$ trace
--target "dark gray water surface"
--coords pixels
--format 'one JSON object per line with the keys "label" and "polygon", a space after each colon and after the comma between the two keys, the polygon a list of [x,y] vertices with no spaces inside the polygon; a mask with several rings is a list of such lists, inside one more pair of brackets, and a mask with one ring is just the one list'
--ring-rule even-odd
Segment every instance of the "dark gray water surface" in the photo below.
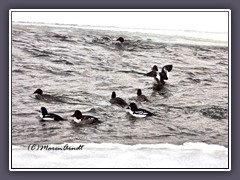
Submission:
{"label": "dark gray water surface", "polygon": [[[228,146],[228,47],[185,43],[174,44],[174,37],[138,33],[82,29],[78,28],[54,27],[12,24],[12,145],[27,145],[31,143],[51,144],[66,143],[119,143],[124,144],[153,143],[162,143],[181,144],[185,142],[204,142],[210,144],[216,144]],[[138,119],[127,114],[124,109],[113,105],[109,103],[112,91],[115,91],[118,96],[129,102],[135,101],[138,87],[152,102],[138,103],[139,107],[144,108],[156,114],[156,116]],[[159,68],[167,64],[173,64],[173,69],[167,82],[163,89],[155,92],[152,88],[153,78],[143,76],[143,73],[149,72],[155,63]],[[71,115],[78,109],[86,114],[98,117],[103,123],[99,125],[77,126],[72,123]],[[49,111],[60,115],[69,120],[64,122],[39,122],[39,111],[42,106],[46,107]],[[45,93],[56,96],[56,101],[47,102],[39,100],[34,97],[33,92],[40,87]],[[123,46],[114,41],[121,35],[126,39]]]}

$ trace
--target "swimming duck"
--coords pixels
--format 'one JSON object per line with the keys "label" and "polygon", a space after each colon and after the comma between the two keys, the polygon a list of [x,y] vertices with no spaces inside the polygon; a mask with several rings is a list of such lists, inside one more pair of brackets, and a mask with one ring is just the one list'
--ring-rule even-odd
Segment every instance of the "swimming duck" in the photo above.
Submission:
{"label": "swimming duck", "polygon": [[76,110],[72,116],[72,117],[76,117],[76,119],[74,119],[74,123],[75,122],[79,124],[98,124],[102,122],[98,120],[98,118],[88,115],[82,115],[82,113],[78,110]]}
{"label": "swimming duck", "polygon": [[141,89],[138,89],[137,92],[137,101],[143,102],[144,101],[149,102],[148,98],[144,95],[142,93]]}
{"label": "swimming duck", "polygon": [[115,104],[120,106],[124,108],[128,106],[128,103],[121,98],[120,97],[116,97],[116,95],[115,91],[113,91],[111,97],[110,102],[111,104]]}
{"label": "swimming duck", "polygon": [[41,107],[41,116],[40,114],[41,120],[46,121],[60,121],[65,120],[63,118],[58,115],[52,113],[48,113],[47,109],[45,107]]}
{"label": "swimming duck", "polygon": [[132,102],[127,109],[127,110],[129,113],[130,114],[135,117],[142,118],[148,116],[153,116],[154,114],[144,109],[139,109],[136,104]]}

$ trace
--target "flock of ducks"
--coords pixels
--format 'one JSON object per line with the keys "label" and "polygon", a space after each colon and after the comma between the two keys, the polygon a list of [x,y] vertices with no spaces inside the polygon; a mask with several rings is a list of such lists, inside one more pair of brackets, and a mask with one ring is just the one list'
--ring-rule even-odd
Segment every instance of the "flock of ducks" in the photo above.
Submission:
{"label": "flock of ducks", "polygon": [[[152,116],[155,114],[145,109],[138,108],[136,104],[133,101],[129,104],[124,100],[121,98],[116,96],[116,92],[114,91],[113,91],[109,102],[113,105],[116,105],[126,109],[127,112],[131,115],[138,118],[142,118],[148,116]],[[153,88],[156,90],[160,90],[165,83],[165,80],[168,80],[168,73],[172,70],[173,66],[171,65],[164,65],[159,73],[158,68],[155,64],[151,71],[143,75],[153,77],[154,81]],[[80,110],[76,110],[72,116],[70,116],[75,118],[74,121],[75,123],[84,125],[85,124],[98,124],[102,122],[97,118],[93,116],[87,115],[83,115]],[[58,115],[53,113],[49,113],[45,107],[41,107],[41,114],[40,116],[42,121],[62,121],[67,120]],[[52,96],[48,94],[44,94],[42,90],[41,89],[37,89],[33,94],[35,94],[36,99],[41,100],[49,100],[49,99],[53,100]],[[144,95],[142,93],[141,89],[137,89],[137,96],[136,100],[140,102],[144,101],[149,102],[148,98]],[[122,43],[124,42],[124,38],[120,37],[116,40]]]}

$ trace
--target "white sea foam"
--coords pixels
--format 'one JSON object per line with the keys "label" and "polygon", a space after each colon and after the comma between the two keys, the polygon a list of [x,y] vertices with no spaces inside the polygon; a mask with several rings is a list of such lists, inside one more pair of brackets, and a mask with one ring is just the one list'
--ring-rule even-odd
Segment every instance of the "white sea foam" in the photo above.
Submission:
{"label": "white sea foam", "polygon": [[[203,143],[184,143],[183,145],[163,144],[145,144],[129,145],[105,143],[99,144],[91,143],[89,144],[83,144],[82,150],[39,150],[29,151],[27,147],[12,146],[12,168],[86,168],[165,168],[169,169],[174,168],[211,168],[215,169],[222,168],[228,169],[228,148],[218,145],[210,145]],[[55,147],[56,148],[63,148],[66,144],[60,145],[48,145],[49,148]],[[78,147],[82,144],[67,144],[70,147]]]}

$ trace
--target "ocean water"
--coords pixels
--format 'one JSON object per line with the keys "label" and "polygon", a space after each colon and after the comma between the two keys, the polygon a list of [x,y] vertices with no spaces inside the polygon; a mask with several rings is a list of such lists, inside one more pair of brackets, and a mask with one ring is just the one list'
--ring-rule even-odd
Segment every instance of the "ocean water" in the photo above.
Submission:
{"label": "ocean water", "polygon": [[[117,168],[153,168],[228,168],[229,131],[228,90],[228,43],[224,34],[204,32],[175,31],[169,34],[164,31],[140,30],[115,29],[107,28],[23,23],[12,23],[12,54],[11,61],[12,91],[11,95],[12,107],[11,126],[12,154],[12,167],[18,168],[92,168],[110,167]],[[149,98],[150,102],[136,104],[140,107],[144,108],[156,114],[156,116],[140,119],[131,117],[125,110],[109,103],[112,91],[128,102],[135,102],[138,88]],[[173,69],[164,88],[158,91],[153,90],[153,78],[144,76],[155,64],[160,68],[167,64],[173,64]],[[27,147],[31,144],[59,146],[67,143],[72,145],[85,144],[80,156],[76,151],[72,152],[37,151],[29,151]],[[75,110],[79,110],[86,114],[98,117],[103,123],[99,125],[76,126],[72,121],[71,116]],[[42,106],[46,107],[48,111],[58,114],[69,121],[51,123],[39,121],[39,111]],[[57,97],[52,101],[43,101],[36,99],[33,93],[39,87],[46,93]],[[74,163],[73,167],[68,165],[74,158],[83,159],[83,163]],[[114,41],[120,36],[124,37],[126,41],[122,45]],[[64,163],[59,163],[59,155],[64,156]],[[94,159],[98,159],[104,162],[96,165]],[[33,158],[37,158],[39,163],[33,162]],[[49,163],[45,160],[51,156]],[[23,158],[29,162],[22,162]],[[135,163],[129,162],[131,158]],[[119,158],[113,158],[120,154]]]}

